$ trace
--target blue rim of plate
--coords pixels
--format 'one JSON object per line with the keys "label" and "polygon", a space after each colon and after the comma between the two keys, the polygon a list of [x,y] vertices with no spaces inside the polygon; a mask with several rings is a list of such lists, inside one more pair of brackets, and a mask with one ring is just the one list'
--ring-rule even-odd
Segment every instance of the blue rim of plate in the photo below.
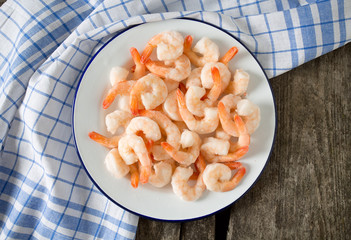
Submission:
{"label": "blue rim of plate", "polygon": [[[76,101],[77,94],[81,83],[86,72],[90,65],[103,48],[106,46],[117,37],[127,31],[135,27],[148,23],[149,22],[134,25],[123,30],[119,32],[104,44],[100,48],[89,61],[82,73],[82,74],[77,85],[77,89],[75,93],[74,98],[72,109],[72,114],[71,118],[72,124],[72,132],[74,140],[75,146],[76,151],[85,171],[90,179],[99,190],[103,194],[111,201],[118,206],[127,211],[141,217],[152,220],[168,222],[180,222],[193,221],[197,220],[214,215],[225,210],[231,206],[237,201],[243,197],[256,183],[260,177],[262,173],[266,167],[269,160],[271,156],[276,137],[277,125],[277,118],[276,101],[272,89],[271,85],[265,72],[261,64],[248,48],[241,41],[231,34],[225,30],[211,23],[205,22],[201,20],[191,18],[184,17],[180,18],[173,18],[181,20],[181,19],[194,21],[211,26],[227,34],[234,39],[240,43],[249,53],[255,60],[257,62],[263,73],[270,89],[273,100],[273,103],[275,115],[275,123],[272,143],[270,151],[265,164],[261,171],[255,180],[249,188],[239,197],[235,200],[229,204],[218,210],[208,214],[198,217],[193,218],[172,220],[173,219],[163,219],[155,218],[145,215],[139,213],[129,209],[120,204],[103,191],[102,189],[96,182],[87,169],[78,150],[74,128],[74,112]],[[172,20],[171,18],[166,20]]]}

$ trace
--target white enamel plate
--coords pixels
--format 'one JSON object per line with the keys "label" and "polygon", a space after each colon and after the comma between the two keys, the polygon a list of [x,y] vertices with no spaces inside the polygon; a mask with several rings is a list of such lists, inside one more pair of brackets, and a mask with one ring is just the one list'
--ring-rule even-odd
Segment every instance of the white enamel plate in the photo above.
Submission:
{"label": "white enamel plate", "polygon": [[[94,57],[86,68],[78,88],[73,109],[73,130],[78,153],[89,176],[99,189],[111,200],[122,208],[139,215],[155,219],[171,221],[181,221],[195,219],[210,215],[230,205],[243,195],[255,182],[263,170],[271,151],[274,139],[276,122],[275,106],[273,96],[267,78],[258,62],[248,50],[237,40],[233,36],[218,28],[202,22],[188,19],[175,19],[160,22],[148,23],[136,26],[125,31],[115,37],[104,46]],[[217,43],[220,48],[221,56],[232,46],[238,47],[239,51],[228,67],[233,71],[240,68],[250,73],[250,81],[247,98],[259,106],[261,110],[261,122],[259,128],[253,133],[249,151],[241,161],[246,168],[246,173],[241,182],[234,190],[224,193],[205,191],[201,198],[194,202],[184,202],[174,194],[170,185],[160,189],[148,184],[141,185],[136,189],[132,188],[129,178],[116,179],[105,168],[104,159],[109,150],[88,138],[88,132],[94,131],[109,136],[104,123],[104,117],[114,110],[112,106],[105,111],[102,107],[102,102],[110,86],[109,79],[110,69],[115,66],[132,66],[129,48],[135,47],[141,52],[150,38],[159,33],[168,30],[178,31],[185,36],[190,34],[194,36],[194,43],[205,36]]]}

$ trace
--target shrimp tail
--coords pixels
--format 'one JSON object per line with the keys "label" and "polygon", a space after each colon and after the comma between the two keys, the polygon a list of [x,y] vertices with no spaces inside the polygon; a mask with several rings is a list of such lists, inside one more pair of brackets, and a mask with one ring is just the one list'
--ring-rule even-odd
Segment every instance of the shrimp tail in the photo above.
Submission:
{"label": "shrimp tail", "polygon": [[113,102],[117,95],[117,84],[115,84],[109,91],[107,95],[103,101],[103,109],[107,109]]}
{"label": "shrimp tail", "polygon": [[168,143],[166,142],[162,142],[161,145],[166,152],[171,156],[173,157],[175,155],[176,151],[174,147]]}
{"label": "shrimp tail", "polygon": [[139,179],[139,173],[136,163],[133,164],[128,167],[130,167],[131,179],[131,184],[133,188],[137,188],[138,187]]}
{"label": "shrimp tail", "polygon": [[151,169],[151,167],[149,166],[141,166],[140,169],[140,182],[143,184],[147,183],[150,175]]}
{"label": "shrimp tail", "polygon": [[137,96],[135,96],[131,95],[130,100],[130,107],[131,111],[134,116],[138,116],[139,114],[138,104],[138,100]]}
{"label": "shrimp tail", "polygon": [[193,39],[194,38],[190,35],[189,35],[185,37],[184,44],[184,50],[190,50],[192,45]]}
{"label": "shrimp tail", "polygon": [[222,86],[222,83],[219,71],[217,67],[212,67],[211,70],[212,77],[213,79],[214,85],[210,91],[207,95],[207,98],[211,101],[213,102],[217,100],[221,93]]}
{"label": "shrimp tail", "polygon": [[229,191],[233,189],[239,184],[246,172],[246,168],[242,166],[238,168],[238,170],[234,175],[232,179],[225,184],[222,189],[223,191],[224,192]]}
{"label": "shrimp tail", "polygon": [[116,136],[111,139],[104,136],[94,131],[88,133],[89,137],[96,142],[108,148],[114,148],[118,147],[118,142],[120,137],[118,136]]}
{"label": "shrimp tail", "polygon": [[181,82],[179,84],[179,89],[185,94],[187,90],[185,85]]}
{"label": "shrimp tail", "polygon": [[154,48],[154,45],[150,44],[147,44],[147,45],[143,51],[141,55],[140,63],[141,62],[143,64],[147,63],[146,62],[149,58]]}
{"label": "shrimp tail", "polygon": [[234,47],[230,48],[227,52],[220,60],[220,62],[221,62],[226,65],[227,65],[232,58],[238,53],[238,49],[237,47]]}

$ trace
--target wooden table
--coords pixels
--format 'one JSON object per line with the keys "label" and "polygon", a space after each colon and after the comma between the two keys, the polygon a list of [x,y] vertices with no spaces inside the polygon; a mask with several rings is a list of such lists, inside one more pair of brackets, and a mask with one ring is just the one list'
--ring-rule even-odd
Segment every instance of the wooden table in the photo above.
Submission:
{"label": "wooden table", "polygon": [[[195,221],[180,223],[161,222],[140,218],[136,240],[191,239],[319,239],[351,239],[351,131],[350,127],[351,119],[351,44],[349,44],[273,79],[270,82],[276,101],[277,113],[277,126],[276,139],[270,160],[256,184],[242,198],[220,213]],[[1,5],[6,0],[0,0]]]}
{"label": "wooden table", "polygon": [[161,222],[140,218],[136,240],[187,239],[296,239],[351,239],[351,94],[351,43],[286,73],[270,80],[271,87],[276,100],[277,114],[277,126],[276,139],[270,160],[256,184],[239,200],[223,211],[212,216],[196,221],[180,223]]}

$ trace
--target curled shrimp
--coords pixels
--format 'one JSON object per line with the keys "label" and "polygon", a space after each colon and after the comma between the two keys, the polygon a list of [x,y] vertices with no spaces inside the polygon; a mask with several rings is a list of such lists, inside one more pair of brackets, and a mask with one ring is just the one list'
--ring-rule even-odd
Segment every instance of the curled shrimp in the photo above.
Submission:
{"label": "curled shrimp", "polygon": [[139,132],[142,132],[146,138],[150,140],[155,141],[159,140],[161,137],[161,132],[159,126],[156,122],[151,119],[147,117],[139,116],[141,117],[136,117],[131,120],[126,129],[126,133],[129,134],[133,134],[138,135]]}
{"label": "curled shrimp", "polygon": [[148,151],[142,138],[136,135],[125,135],[119,140],[118,150],[120,154],[120,155],[126,163],[126,164],[130,165],[138,161],[140,162],[140,183],[144,183],[148,182],[148,179],[151,173],[151,159]]}
{"label": "curled shrimp", "polygon": [[158,111],[147,110],[144,110],[140,111],[140,116],[147,117],[151,119],[157,123],[160,128],[165,134],[167,143],[168,143],[176,149],[178,150],[180,146],[180,132],[177,126],[164,114]]}
{"label": "curled shrimp", "polygon": [[126,127],[129,123],[131,120],[133,116],[132,114],[124,111],[119,110],[115,110],[114,112],[108,114],[105,118],[105,122],[107,129],[107,131],[113,134],[115,134],[119,127]]}
{"label": "curled shrimp", "polygon": [[240,116],[236,114],[234,117],[234,121],[239,135],[237,142],[231,143],[230,144],[230,150],[227,155],[217,155],[213,152],[212,151],[213,155],[208,159],[207,160],[211,162],[225,162],[236,161],[243,157],[248,151],[249,149],[250,140],[250,136],[247,131],[246,126],[244,122]]}
{"label": "curled shrimp", "polygon": [[121,138],[121,136],[120,135],[109,138],[98,133],[94,131],[93,131],[88,134],[91,139],[100,144],[108,148],[117,148],[119,143],[119,141]]}
{"label": "curled shrimp", "polygon": [[[205,89],[201,87],[194,86],[190,86],[185,95],[186,105],[189,111],[194,115],[199,117],[203,117],[204,115],[204,108],[209,107],[217,100],[221,93],[221,80],[219,70],[215,67],[211,68],[211,72],[214,84],[210,91],[207,93]],[[207,94],[205,99],[202,98]]]}
{"label": "curled shrimp", "polygon": [[191,131],[194,131],[200,134],[205,134],[213,132],[217,127],[219,123],[218,112],[216,107],[212,107],[206,108],[204,110],[204,116],[201,120],[197,120],[194,116],[187,108],[184,95],[183,94],[180,90],[177,90],[177,98],[178,102],[179,112],[183,120]]}
{"label": "curled shrimp", "polygon": [[176,90],[173,90],[173,91],[169,93],[165,101],[162,106],[162,108],[166,115],[171,119],[175,121],[182,121],[182,119],[180,115],[177,100],[177,95]]}
{"label": "curled shrimp", "polygon": [[125,80],[127,81],[122,81],[115,83],[109,91],[103,102],[103,108],[106,109],[112,104],[115,99],[117,95],[129,95],[129,94],[133,87],[135,83],[135,81],[129,80],[130,81]]}
{"label": "curled shrimp", "polygon": [[131,90],[130,94],[130,98],[131,110],[134,115],[138,115],[139,108],[138,100],[140,97],[145,109],[153,109],[162,104],[166,98],[168,94],[167,86],[162,79],[153,74],[147,74],[147,75],[139,79],[135,84]]}
{"label": "curled shrimp", "polygon": [[157,58],[162,61],[171,60],[173,60],[177,58],[183,54],[183,45],[184,41],[183,37],[179,32],[173,31],[165,31],[156,35],[150,39],[147,45],[142,54],[141,58],[141,62],[146,63],[144,62],[148,59],[152,52],[154,48],[157,48]]}
{"label": "curled shrimp", "polygon": [[248,133],[251,134],[258,128],[260,121],[260,108],[255,104],[254,103],[247,99],[243,99],[237,103],[237,112],[241,117],[245,123]]}
{"label": "curled shrimp", "polygon": [[193,86],[202,87],[201,78],[201,74],[202,68],[200,67],[192,70],[190,74],[186,80],[186,89],[187,89],[191,86]]}
{"label": "curled shrimp", "polygon": [[194,137],[194,141],[193,145],[189,146],[185,151],[175,149],[173,146],[166,142],[162,142],[161,145],[165,150],[175,161],[184,166],[188,166],[196,161],[200,153],[201,139],[198,134],[194,133],[196,132],[191,132],[193,139]]}
{"label": "curled shrimp", "polygon": [[203,67],[206,63],[211,62],[217,62],[220,54],[218,45],[216,44],[208,38],[206,37],[201,38],[196,44],[192,50],[191,47],[193,41],[193,37],[189,35],[185,37],[184,46],[184,54],[187,55],[191,62],[193,64],[198,67]]}
{"label": "curled shrimp", "polygon": [[[240,182],[245,174],[246,170],[244,166],[243,167],[241,163],[237,162],[236,163],[227,165],[220,163],[212,163],[207,165],[203,173],[203,180],[208,190],[218,192],[224,192],[233,190]],[[237,171],[232,178],[232,169],[237,169]]]}
{"label": "curled shrimp", "polygon": [[180,82],[181,81],[185,79],[190,75],[191,71],[191,65],[190,60],[184,55],[182,55],[177,58],[173,60],[163,61],[165,62],[157,61],[153,61],[149,59],[145,62],[145,64],[148,70],[153,73],[163,78],[169,79]]}
{"label": "curled shrimp", "polygon": [[197,178],[196,183],[194,186],[190,186],[188,182],[191,177],[192,177],[193,173],[193,169],[190,167],[184,167],[178,166],[175,170],[173,174],[171,182],[172,188],[175,194],[183,200],[186,201],[194,201],[201,197],[202,194],[206,187],[203,181],[203,172],[206,168],[206,164],[200,154],[196,162],[196,166],[200,169],[200,173]]}
{"label": "curled shrimp", "polygon": [[205,139],[203,144],[201,146],[201,153],[207,161],[212,162],[213,162],[213,159],[218,155],[222,155],[220,156],[227,155],[228,153],[230,148],[230,144],[228,140],[225,140],[212,137],[210,137]]}
{"label": "curled shrimp", "polygon": [[121,178],[128,174],[129,172],[129,167],[124,161],[121,157],[119,153],[117,148],[113,148],[113,149],[109,151],[105,158],[105,161],[104,161],[106,168],[113,176],[117,178]]}
{"label": "curled shrimp", "polygon": [[222,128],[223,128],[225,132],[232,136],[237,137],[239,136],[235,123],[232,119],[231,112],[231,110],[236,110],[238,102],[242,99],[240,98],[242,97],[236,96],[233,94],[228,94],[221,99],[218,104],[218,113]]}
{"label": "curled shrimp", "polygon": [[225,93],[230,94],[232,94],[240,96],[245,95],[246,92],[248,87],[250,77],[249,74],[241,69],[237,69],[234,74],[233,81],[231,81],[225,91]]}
{"label": "curled shrimp", "polygon": [[226,65],[220,62],[215,62],[217,63],[206,63],[203,67],[201,71],[201,82],[203,87],[207,89],[211,89],[213,87],[214,83],[212,75],[212,68],[215,67],[219,70],[221,81],[222,92],[226,89],[229,83],[231,77],[231,73]]}
{"label": "curled shrimp", "polygon": [[161,161],[153,165],[154,172],[153,170],[149,178],[149,183],[154,186],[159,188],[163,187],[169,183],[170,183],[172,177],[173,169],[172,171],[172,166],[170,163]]}

